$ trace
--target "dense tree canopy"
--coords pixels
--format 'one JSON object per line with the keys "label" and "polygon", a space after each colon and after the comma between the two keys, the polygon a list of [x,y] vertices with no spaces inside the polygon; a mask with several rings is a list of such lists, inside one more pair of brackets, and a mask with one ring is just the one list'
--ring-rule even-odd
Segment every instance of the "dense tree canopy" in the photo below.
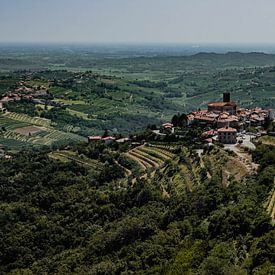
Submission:
{"label": "dense tree canopy", "polygon": [[[164,196],[158,180],[147,181],[146,179],[138,180],[135,185],[122,188],[117,184],[124,175],[115,160],[119,155],[119,149],[99,144],[86,146],[80,145],[73,149],[102,163],[100,171],[85,168],[74,162],[64,163],[50,159],[47,151],[27,151],[14,155],[12,160],[1,160],[0,171],[1,184],[0,203],[0,273],[21,274],[121,274],[161,274],[270,274],[274,260],[272,253],[272,244],[274,240],[274,232],[270,223],[270,219],[262,206],[271,188],[274,174],[274,148],[259,145],[253,156],[261,165],[259,175],[247,178],[242,184],[231,183],[226,189],[216,177],[211,180],[205,179],[202,185],[190,192],[176,193],[169,197]],[[269,158],[265,158],[268,150]]]}

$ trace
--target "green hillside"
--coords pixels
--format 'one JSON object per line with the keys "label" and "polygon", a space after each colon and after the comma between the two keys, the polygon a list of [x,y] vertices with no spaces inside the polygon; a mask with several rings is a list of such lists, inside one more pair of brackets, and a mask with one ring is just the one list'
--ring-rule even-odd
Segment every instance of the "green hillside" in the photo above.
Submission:
{"label": "green hillside", "polygon": [[[256,106],[264,108],[274,108],[275,104],[274,92],[275,88],[275,59],[273,55],[257,53],[237,53],[217,54],[203,53],[190,56],[154,56],[133,57],[121,56],[104,58],[104,56],[90,56],[80,57],[76,52],[66,64],[66,56],[55,53],[65,64],[62,70],[55,67],[48,67],[46,62],[44,68],[26,73],[22,71],[12,72],[12,66],[8,67],[11,71],[0,73],[0,96],[15,89],[20,81],[30,86],[43,86],[47,88],[52,99],[55,103],[62,104],[62,108],[57,105],[48,105],[46,109],[43,104],[29,104],[25,102],[9,103],[7,109],[12,112],[18,112],[49,119],[55,124],[55,128],[61,131],[67,131],[68,127],[75,130],[71,132],[84,136],[103,133],[106,128],[114,133],[129,133],[153,124],[169,121],[175,113],[185,113],[206,107],[208,102],[220,100],[223,92],[227,91],[231,92],[231,97],[239,106],[251,108]],[[39,62],[43,54],[33,57],[34,62]],[[51,53],[49,59],[55,56]]]}
{"label": "green hillside", "polygon": [[[62,150],[25,151],[12,155],[12,159],[0,159],[0,172],[2,191],[0,197],[0,243],[1,247],[0,274],[194,274],[272,274],[274,261],[272,254],[274,231],[271,224],[270,215],[273,205],[273,179],[275,175],[275,154],[274,147],[266,145],[259,145],[252,157],[260,166],[258,175],[247,176],[238,181],[233,177],[229,177],[226,186],[218,171],[219,167],[214,171],[206,165],[202,167],[198,155],[192,150],[179,144],[172,146],[167,143],[149,144],[137,147],[110,145],[99,143],[69,146]],[[204,161],[221,162],[216,165],[230,161],[232,156],[221,148],[215,147],[210,151],[204,151]],[[227,168],[229,173],[235,174],[235,170]]]}

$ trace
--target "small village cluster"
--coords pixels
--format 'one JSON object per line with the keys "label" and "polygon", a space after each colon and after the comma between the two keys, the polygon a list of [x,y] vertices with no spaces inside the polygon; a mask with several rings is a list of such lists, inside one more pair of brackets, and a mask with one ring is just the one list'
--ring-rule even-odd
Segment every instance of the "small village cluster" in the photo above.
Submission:
{"label": "small village cluster", "polygon": [[[211,143],[215,140],[224,143],[229,144],[233,144],[237,142],[237,138],[238,132],[242,132],[251,127],[260,127],[264,125],[267,119],[272,120],[274,119],[274,111],[270,109],[268,110],[263,109],[259,108],[248,109],[242,108],[238,108],[235,102],[231,101],[230,97],[230,93],[223,93],[223,102],[212,102],[208,104],[208,109],[204,110],[200,110],[192,112],[187,115],[187,125],[192,127],[192,125],[198,124],[204,126],[209,129],[202,134],[202,136],[206,142]],[[173,124],[169,123],[166,123],[161,126],[161,130],[160,132],[164,133],[173,132]]]}
{"label": "small village cluster", "polygon": [[10,91],[3,96],[0,100],[0,110],[5,111],[5,106],[4,108],[5,103],[14,102],[22,100],[27,100],[35,104],[50,105],[57,107],[62,107],[64,104],[61,102],[56,102],[52,100],[50,100],[51,96],[47,89],[43,86],[38,86],[30,87],[23,82],[19,82],[18,87],[12,91]]}

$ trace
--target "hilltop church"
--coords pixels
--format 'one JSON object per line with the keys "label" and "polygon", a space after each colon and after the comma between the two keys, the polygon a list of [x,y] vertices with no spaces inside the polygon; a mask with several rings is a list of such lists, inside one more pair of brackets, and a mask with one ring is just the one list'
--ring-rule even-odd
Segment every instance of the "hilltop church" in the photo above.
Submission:
{"label": "hilltop church", "polygon": [[230,93],[228,92],[224,93],[223,94],[223,102],[213,102],[208,104],[208,112],[226,112],[230,115],[235,115],[237,110],[237,106],[234,102],[230,101]]}

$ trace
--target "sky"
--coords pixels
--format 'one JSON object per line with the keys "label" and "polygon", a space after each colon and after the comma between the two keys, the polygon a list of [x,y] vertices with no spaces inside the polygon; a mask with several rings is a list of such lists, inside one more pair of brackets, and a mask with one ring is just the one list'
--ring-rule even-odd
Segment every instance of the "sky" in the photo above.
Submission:
{"label": "sky", "polygon": [[204,43],[258,43],[262,44],[266,43],[275,44],[275,0],[0,0],[0,42],[39,42],[114,43],[189,43],[197,44]]}

